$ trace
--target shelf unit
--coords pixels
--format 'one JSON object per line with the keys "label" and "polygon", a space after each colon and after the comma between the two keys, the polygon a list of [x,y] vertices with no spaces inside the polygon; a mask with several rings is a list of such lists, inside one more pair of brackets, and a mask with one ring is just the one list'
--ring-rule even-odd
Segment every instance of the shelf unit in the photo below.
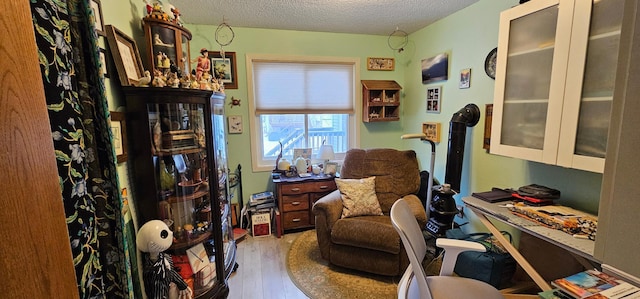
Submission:
{"label": "shelf unit", "polygon": [[402,88],[398,83],[392,80],[363,80],[361,81],[363,88],[363,122],[399,121],[400,91]]}
{"label": "shelf unit", "polygon": [[[192,38],[192,34],[188,29],[173,22],[147,16],[142,19],[145,38],[147,45],[147,51],[148,66],[150,66],[150,70],[159,70],[164,73],[170,71],[171,66],[180,70],[179,75],[186,74],[190,74],[190,47],[189,42]],[[164,62],[158,55],[165,54],[168,61]]]}
{"label": "shelf unit", "polygon": [[174,260],[189,261],[188,251],[202,245],[206,251],[210,263],[201,269],[195,270],[187,263],[180,265],[180,274],[192,289],[194,298],[227,298],[229,291],[227,281],[232,271],[236,269],[236,247],[231,221],[224,112],[225,95],[203,90],[146,87],[123,87],[127,105],[127,120],[128,132],[135,132],[135,136],[129,135],[131,162],[133,166],[137,210],[143,222],[158,219],[164,221],[174,233],[173,245],[166,251]]}

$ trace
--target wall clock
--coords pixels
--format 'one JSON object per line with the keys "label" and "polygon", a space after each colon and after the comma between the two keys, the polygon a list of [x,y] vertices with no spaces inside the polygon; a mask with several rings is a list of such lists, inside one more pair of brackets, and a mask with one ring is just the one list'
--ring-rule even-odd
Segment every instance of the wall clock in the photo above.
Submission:
{"label": "wall clock", "polygon": [[228,129],[230,134],[239,134],[243,132],[242,117],[238,115],[236,116],[228,116]]}
{"label": "wall clock", "polygon": [[496,68],[497,52],[497,48],[494,48],[494,49],[490,51],[485,60],[485,71],[488,76],[493,79],[495,79]]}

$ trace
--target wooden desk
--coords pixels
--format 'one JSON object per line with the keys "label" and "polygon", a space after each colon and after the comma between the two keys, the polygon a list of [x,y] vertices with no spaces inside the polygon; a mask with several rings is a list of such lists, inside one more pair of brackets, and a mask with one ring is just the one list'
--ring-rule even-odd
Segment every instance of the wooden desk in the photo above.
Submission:
{"label": "wooden desk", "polygon": [[294,177],[289,178],[285,177],[273,180],[276,186],[276,190],[278,206],[280,212],[281,228],[280,235],[284,234],[285,230],[314,227],[315,225],[315,218],[311,210],[314,203],[322,197],[337,189],[333,176],[315,175],[306,178]]}
{"label": "wooden desk", "polygon": [[595,241],[591,240],[575,238],[573,236],[559,230],[549,228],[540,224],[512,214],[504,205],[510,202],[490,203],[474,197],[464,197],[462,200],[468,208],[476,214],[480,220],[496,238],[509,252],[523,269],[543,291],[552,289],[551,287],[518,251],[500,232],[489,220],[489,217],[522,231],[560,247],[568,251],[573,254],[593,262],[602,263],[593,257]]}

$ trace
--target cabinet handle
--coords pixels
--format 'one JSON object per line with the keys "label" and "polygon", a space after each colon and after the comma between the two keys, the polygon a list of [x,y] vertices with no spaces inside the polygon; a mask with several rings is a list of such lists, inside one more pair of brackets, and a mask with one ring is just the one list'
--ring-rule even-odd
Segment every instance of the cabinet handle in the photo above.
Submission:
{"label": "cabinet handle", "polygon": [[292,219],[292,222],[299,222],[302,220],[299,218],[296,218]]}
{"label": "cabinet handle", "polygon": [[292,188],[291,191],[296,192],[300,191],[300,188]]}
{"label": "cabinet handle", "polygon": [[330,186],[323,185],[319,187],[321,188],[319,189],[328,189],[329,187]]}
{"label": "cabinet handle", "polygon": [[297,206],[295,205],[300,205],[300,202],[298,201],[294,201],[296,202],[292,202],[291,205]]}

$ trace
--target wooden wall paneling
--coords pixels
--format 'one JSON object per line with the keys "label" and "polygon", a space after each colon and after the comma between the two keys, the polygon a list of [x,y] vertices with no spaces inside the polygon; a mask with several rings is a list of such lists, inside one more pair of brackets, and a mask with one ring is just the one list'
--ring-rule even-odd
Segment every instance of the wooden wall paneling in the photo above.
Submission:
{"label": "wooden wall paneling", "polygon": [[79,298],[78,294],[68,234],[65,219],[48,115],[38,62],[29,2],[22,0],[2,0],[0,4],[0,33],[0,127],[0,166],[3,175],[0,181],[0,237],[0,288],[3,298]]}

